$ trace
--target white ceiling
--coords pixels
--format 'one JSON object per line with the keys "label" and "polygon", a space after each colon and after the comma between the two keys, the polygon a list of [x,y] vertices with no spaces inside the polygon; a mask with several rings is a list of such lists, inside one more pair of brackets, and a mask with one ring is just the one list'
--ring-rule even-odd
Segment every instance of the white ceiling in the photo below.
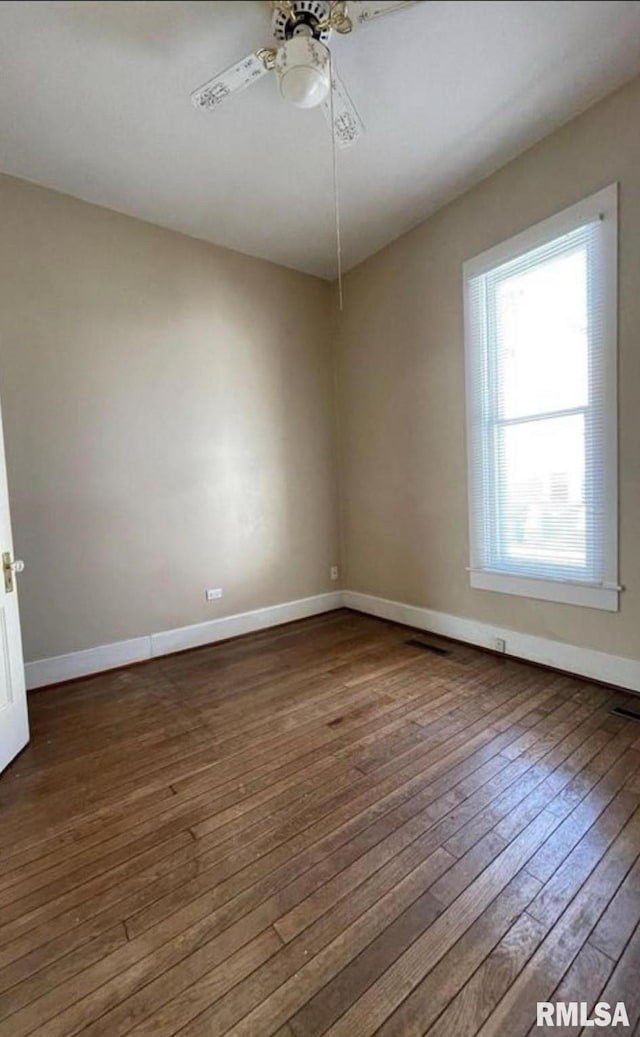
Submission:
{"label": "white ceiling", "polygon": [[[6,172],[191,235],[325,277],[336,273],[330,135],[321,110],[299,111],[279,99],[273,76],[267,76],[211,113],[193,110],[188,99],[192,89],[248,52],[271,41],[269,4],[262,2],[178,2],[146,0],[61,2],[5,2],[0,5],[0,168]],[[640,71],[640,2],[602,2],[496,2],[424,0],[416,6],[355,29],[350,37],[332,37],[333,56],[365,123],[367,134],[352,148],[339,153],[345,267],[352,266],[560,124]]]}

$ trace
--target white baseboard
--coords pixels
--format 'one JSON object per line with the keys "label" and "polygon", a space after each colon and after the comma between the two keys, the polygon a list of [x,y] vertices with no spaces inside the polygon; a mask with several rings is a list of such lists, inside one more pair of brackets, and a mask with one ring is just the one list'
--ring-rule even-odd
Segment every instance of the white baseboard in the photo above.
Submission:
{"label": "white baseboard", "polygon": [[343,605],[349,608],[493,650],[496,637],[506,641],[506,654],[628,689],[640,693],[640,661],[523,633],[507,628],[490,625],[474,620],[356,592],[344,591],[342,595]]}
{"label": "white baseboard", "polygon": [[336,591],[297,600],[176,629],[150,635],[152,657],[164,655],[190,648],[196,647],[333,610],[342,607],[342,592]]}
{"label": "white baseboard", "polygon": [[25,663],[26,687],[30,690],[194,647],[207,644],[336,609],[342,606],[342,592],[335,591],[205,622],[50,658]]}
{"label": "white baseboard", "polygon": [[28,662],[25,665],[26,688],[29,690],[84,676],[151,658],[150,640],[147,636],[100,646],[59,656]]}
{"label": "white baseboard", "polygon": [[335,591],[112,644],[27,663],[25,667],[27,688],[33,689],[140,661],[211,643],[344,607],[487,648],[493,648],[497,637],[506,641],[506,654],[628,689],[640,693],[640,661],[479,622],[475,620],[351,591]]}

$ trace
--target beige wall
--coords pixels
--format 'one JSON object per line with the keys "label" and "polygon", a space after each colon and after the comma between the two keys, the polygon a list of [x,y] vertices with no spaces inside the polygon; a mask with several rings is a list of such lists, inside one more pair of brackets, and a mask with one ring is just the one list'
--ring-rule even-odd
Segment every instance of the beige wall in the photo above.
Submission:
{"label": "beige wall", "polygon": [[[202,243],[13,179],[0,177],[0,379],[15,546],[28,565],[19,587],[26,660],[42,658],[335,589],[328,574],[338,550],[332,435],[332,377],[328,330],[331,288],[322,281]],[[205,587],[224,587],[222,601],[206,605]]]}
{"label": "beige wall", "polygon": [[[346,587],[629,657],[638,657],[640,634],[640,156],[640,80],[635,81],[548,138],[346,276],[344,314],[336,315],[332,286],[309,277],[209,245],[0,175],[0,380],[16,552],[28,562],[20,587],[26,660],[57,655],[330,590],[329,567],[340,559],[333,438],[337,423],[341,474],[341,530]],[[615,180],[620,181],[620,416],[621,578],[626,587],[618,615],[471,590],[465,569],[468,559],[461,264],[466,259]],[[206,605],[204,589],[223,586],[223,600]]]}
{"label": "beige wall", "polygon": [[[343,533],[347,566],[344,584],[352,589],[630,657],[640,655],[640,133],[640,80],[636,80],[549,137],[349,274],[345,286],[346,307],[337,348],[342,470]],[[626,586],[618,615],[470,589],[465,567],[468,563],[462,290],[461,269],[463,261],[616,180],[620,183],[619,363],[620,373],[620,552],[622,581]]]}

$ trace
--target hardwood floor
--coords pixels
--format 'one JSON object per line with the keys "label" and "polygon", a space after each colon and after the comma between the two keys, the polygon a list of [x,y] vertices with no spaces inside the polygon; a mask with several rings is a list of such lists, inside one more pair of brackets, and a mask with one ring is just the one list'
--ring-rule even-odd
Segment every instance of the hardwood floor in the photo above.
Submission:
{"label": "hardwood floor", "polygon": [[[32,744],[0,779],[0,1037],[171,1037],[257,1037],[423,1037],[516,1037],[543,1032],[535,1026],[537,1000],[626,1001],[632,1031],[640,1017],[640,726],[608,714],[612,703],[638,704],[631,696],[457,645],[441,656],[407,644],[407,628],[342,611],[31,695]],[[554,1035],[581,1032],[556,1026]]]}

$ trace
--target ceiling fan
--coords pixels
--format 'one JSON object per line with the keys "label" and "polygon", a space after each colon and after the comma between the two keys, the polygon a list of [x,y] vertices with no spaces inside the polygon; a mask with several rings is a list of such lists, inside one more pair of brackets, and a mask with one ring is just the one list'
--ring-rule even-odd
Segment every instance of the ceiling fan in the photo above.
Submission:
{"label": "ceiling fan", "polygon": [[363,131],[362,122],[344,86],[337,75],[327,44],[333,31],[345,36],[355,28],[378,17],[412,5],[416,0],[364,2],[360,0],[271,0],[272,13],[272,30],[276,45],[260,48],[206,82],[191,94],[192,104],[199,109],[215,109],[230,95],[241,91],[270,71],[275,71],[281,97],[300,108],[312,108],[322,104],[334,130],[334,139],[342,147],[355,143]]}

